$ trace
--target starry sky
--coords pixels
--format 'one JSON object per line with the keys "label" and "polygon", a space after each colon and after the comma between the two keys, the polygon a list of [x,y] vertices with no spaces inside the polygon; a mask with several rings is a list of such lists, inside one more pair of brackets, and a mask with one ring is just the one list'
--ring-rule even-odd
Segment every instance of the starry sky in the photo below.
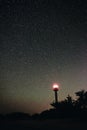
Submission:
{"label": "starry sky", "polygon": [[73,98],[76,98],[74,93],[82,89],[87,90],[87,5],[86,0],[0,0],[0,113],[6,113],[15,111],[26,112],[33,114],[34,113],[38,113],[44,110],[51,108],[50,104],[54,99],[54,93],[52,90],[52,84],[56,82],[60,84],[59,97],[60,101],[66,98],[69,93]]}

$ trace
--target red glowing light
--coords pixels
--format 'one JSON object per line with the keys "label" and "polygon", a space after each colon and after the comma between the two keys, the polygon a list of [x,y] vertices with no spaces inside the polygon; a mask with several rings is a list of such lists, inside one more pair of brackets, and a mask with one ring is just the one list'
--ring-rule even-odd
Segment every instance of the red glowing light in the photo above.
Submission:
{"label": "red glowing light", "polygon": [[59,85],[57,84],[53,84],[53,89],[54,91],[58,91],[59,89]]}

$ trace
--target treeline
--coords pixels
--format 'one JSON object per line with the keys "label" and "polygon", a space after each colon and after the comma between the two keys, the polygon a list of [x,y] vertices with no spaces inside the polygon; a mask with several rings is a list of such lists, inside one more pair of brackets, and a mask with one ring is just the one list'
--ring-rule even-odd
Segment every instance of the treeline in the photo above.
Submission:
{"label": "treeline", "polygon": [[74,118],[87,119],[87,91],[82,90],[80,91],[79,91],[75,93],[77,98],[76,99],[75,101],[69,94],[66,98],[66,99],[57,103],[53,102],[52,104],[51,102],[51,106],[53,106],[53,109],[51,109],[48,111],[46,111],[42,112],[43,117],[46,118],[44,117],[50,118],[48,117],[53,118]]}
{"label": "treeline", "polygon": [[4,115],[0,114],[0,119],[16,120],[23,120],[38,119],[46,119],[50,118],[48,119],[59,118],[79,118],[83,120],[87,120],[87,91],[86,91],[83,90],[79,91],[75,93],[77,98],[75,100],[69,95],[67,96],[65,100],[58,102],[57,103],[53,102],[52,101],[51,106],[53,106],[53,108],[48,110],[46,110],[42,112],[39,115],[38,113],[31,116],[30,114],[20,112],[16,112]]}
{"label": "treeline", "polygon": [[11,112],[13,113],[6,114],[2,115],[4,114],[0,114],[0,119],[3,120],[27,120],[31,119],[31,118],[30,114],[21,112]]}

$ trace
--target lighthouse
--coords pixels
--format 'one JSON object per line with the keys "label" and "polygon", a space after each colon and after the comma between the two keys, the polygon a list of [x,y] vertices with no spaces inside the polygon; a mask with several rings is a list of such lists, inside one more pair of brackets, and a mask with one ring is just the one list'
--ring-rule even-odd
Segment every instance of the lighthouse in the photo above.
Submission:
{"label": "lighthouse", "polygon": [[53,83],[53,88],[55,99],[55,103],[58,103],[58,94],[59,86],[56,82],[54,85]]}

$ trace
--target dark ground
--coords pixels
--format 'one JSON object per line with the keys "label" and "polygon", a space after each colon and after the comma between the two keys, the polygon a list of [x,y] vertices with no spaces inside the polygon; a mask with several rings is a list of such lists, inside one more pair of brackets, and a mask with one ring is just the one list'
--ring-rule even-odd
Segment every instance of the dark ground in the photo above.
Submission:
{"label": "dark ground", "polygon": [[48,120],[14,120],[16,121],[9,120],[11,121],[6,120],[0,121],[0,130],[36,130],[34,129],[41,130],[52,130],[50,129],[55,130],[86,130],[87,128],[87,122],[80,119],[81,120],[77,119],[48,119],[50,120],[46,119]]}

